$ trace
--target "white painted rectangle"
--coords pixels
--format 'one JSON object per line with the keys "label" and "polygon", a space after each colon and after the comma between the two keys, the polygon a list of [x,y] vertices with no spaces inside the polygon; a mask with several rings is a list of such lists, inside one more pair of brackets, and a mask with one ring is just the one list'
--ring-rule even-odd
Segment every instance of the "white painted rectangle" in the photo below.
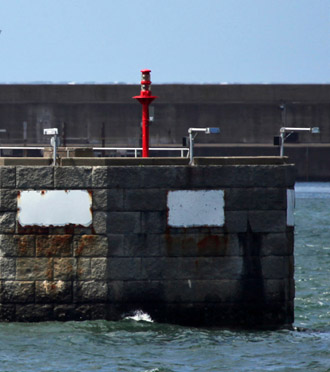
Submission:
{"label": "white painted rectangle", "polygon": [[294,226],[294,218],[295,200],[295,190],[293,189],[287,189],[287,226]]}
{"label": "white painted rectangle", "polygon": [[27,191],[21,191],[17,201],[18,210],[17,215],[17,219],[21,226],[64,226],[70,224],[85,226],[86,227],[92,225],[92,213],[91,209],[92,203],[92,198],[88,191],[84,190],[44,190],[42,191],[31,190]]}
{"label": "white painted rectangle", "polygon": [[224,226],[224,190],[179,190],[177,191],[169,191],[168,194],[167,204],[168,210],[168,222],[169,226],[177,227],[212,226]]}

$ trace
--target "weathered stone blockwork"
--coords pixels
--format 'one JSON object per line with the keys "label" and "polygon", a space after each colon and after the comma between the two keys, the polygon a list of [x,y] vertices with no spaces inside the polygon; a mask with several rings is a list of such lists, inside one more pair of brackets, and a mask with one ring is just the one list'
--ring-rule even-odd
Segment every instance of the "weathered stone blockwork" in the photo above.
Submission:
{"label": "weathered stone blockwork", "polygon": [[[253,159],[251,164],[239,165],[161,166],[134,166],[0,167],[0,321],[76,320],[101,318],[115,320],[132,311],[140,309],[149,313],[154,320],[190,325],[270,328],[290,325],[293,321],[294,282],[293,275],[293,227],[287,225],[287,190],[294,187],[294,167],[287,164],[253,165]],[[29,190],[89,189],[92,193],[93,225],[89,227],[71,226],[58,227],[20,226],[16,219],[17,197],[20,191]],[[167,192],[176,190],[224,190],[224,226],[173,227],[168,225]]]}

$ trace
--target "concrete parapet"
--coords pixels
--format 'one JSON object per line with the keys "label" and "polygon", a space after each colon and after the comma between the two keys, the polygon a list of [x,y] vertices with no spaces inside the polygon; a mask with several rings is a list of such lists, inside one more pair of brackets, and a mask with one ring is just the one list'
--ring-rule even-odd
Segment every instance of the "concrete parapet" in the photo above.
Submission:
{"label": "concrete parapet", "polygon": [[[293,319],[294,282],[293,273],[293,227],[288,216],[292,211],[287,190],[293,190],[295,177],[294,167],[283,158],[199,159],[194,167],[172,159],[135,160],[129,163],[91,159],[58,167],[46,167],[42,164],[0,166],[0,321],[22,321],[104,319],[116,320],[128,313],[140,309],[149,313],[154,320],[188,325],[254,328],[273,328],[292,325]],[[79,191],[89,192],[90,204],[83,208],[79,198],[76,205],[77,211],[66,210],[65,223],[33,224],[34,210],[47,217],[57,212],[56,204],[43,211],[44,200],[55,198],[60,209],[66,208],[63,197],[76,196]],[[69,221],[75,214],[91,213],[91,223],[83,226]],[[179,195],[178,204],[169,203],[169,195]],[[29,222],[23,225],[19,216],[25,213]],[[32,197],[33,204],[24,204]]]}

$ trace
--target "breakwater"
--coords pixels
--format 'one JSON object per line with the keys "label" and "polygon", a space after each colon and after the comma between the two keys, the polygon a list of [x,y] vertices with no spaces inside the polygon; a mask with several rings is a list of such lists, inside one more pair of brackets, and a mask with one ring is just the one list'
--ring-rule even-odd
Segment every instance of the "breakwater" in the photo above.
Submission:
{"label": "breakwater", "polygon": [[116,320],[133,311],[141,309],[149,314],[155,321],[201,326],[263,327],[270,328],[290,325],[293,321],[294,280],[293,274],[293,189],[295,178],[294,166],[286,163],[286,158],[197,158],[195,167],[182,164],[183,159],[129,159],[125,165],[125,159],[76,159],[63,159],[63,165],[57,167],[30,165],[4,165],[0,167],[1,192],[0,243],[0,317],[2,321],[25,321],[103,319]]}

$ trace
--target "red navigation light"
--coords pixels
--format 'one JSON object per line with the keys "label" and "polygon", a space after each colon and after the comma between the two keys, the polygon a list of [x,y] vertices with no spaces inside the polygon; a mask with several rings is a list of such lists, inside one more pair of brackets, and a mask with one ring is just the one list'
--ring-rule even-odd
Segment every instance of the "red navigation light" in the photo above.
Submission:
{"label": "red navigation light", "polygon": [[141,91],[139,96],[134,96],[133,98],[138,100],[142,105],[142,157],[149,157],[149,106],[152,101],[159,97],[152,96],[151,91],[151,87],[150,74],[151,70],[147,69],[143,69],[145,70],[141,70]]}

